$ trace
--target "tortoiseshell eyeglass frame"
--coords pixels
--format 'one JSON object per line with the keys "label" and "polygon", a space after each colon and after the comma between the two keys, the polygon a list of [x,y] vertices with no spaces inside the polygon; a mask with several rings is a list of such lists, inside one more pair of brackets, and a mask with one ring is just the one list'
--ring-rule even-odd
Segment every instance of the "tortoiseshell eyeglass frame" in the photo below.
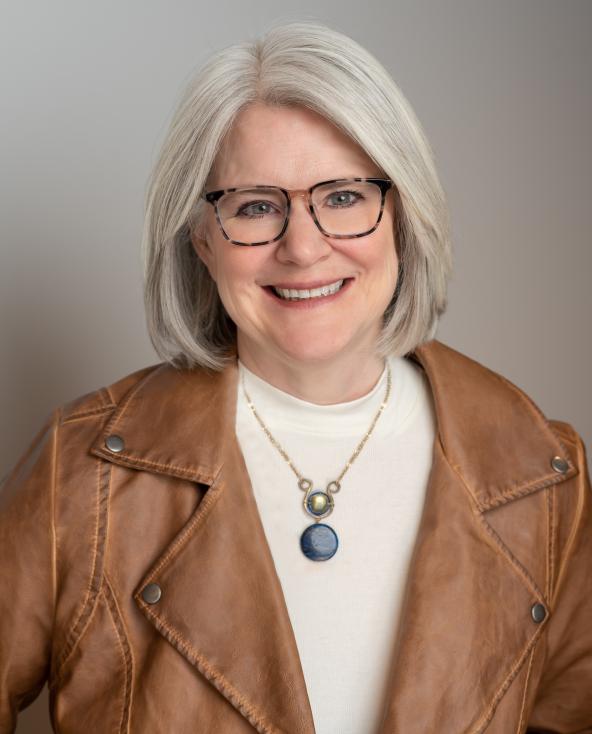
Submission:
{"label": "tortoiseshell eyeglass frame", "polygon": [[[386,194],[393,185],[393,181],[389,179],[372,177],[370,178],[347,178],[335,179],[319,182],[307,189],[289,190],[276,186],[263,184],[223,189],[204,193],[202,197],[214,207],[217,222],[224,237],[233,244],[241,246],[257,246],[274,243],[282,238],[288,226],[289,222],[292,196],[304,196],[307,200],[309,212],[318,229],[325,235],[337,239],[349,239],[367,236],[376,230],[382,218]],[[232,240],[225,231],[218,212],[218,202],[224,194],[239,191],[245,189],[258,189],[260,188],[280,190],[286,199],[286,214],[284,223],[279,234],[273,239],[251,243]],[[381,202],[379,214],[375,225],[367,231],[353,235],[333,234],[324,230],[318,220],[312,204],[312,195],[315,189],[326,184],[337,183],[352,183],[354,182],[371,182],[379,187],[381,194]]]}

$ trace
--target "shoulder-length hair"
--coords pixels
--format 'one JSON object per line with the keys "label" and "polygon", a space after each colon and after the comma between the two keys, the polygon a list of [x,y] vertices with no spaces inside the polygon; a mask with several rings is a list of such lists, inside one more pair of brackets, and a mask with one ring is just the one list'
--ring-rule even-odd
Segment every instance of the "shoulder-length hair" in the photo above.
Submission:
{"label": "shoulder-length hair", "polygon": [[206,203],[201,197],[218,151],[240,110],[256,100],[271,105],[302,105],[316,111],[355,140],[395,184],[395,237],[399,259],[398,283],[385,314],[377,350],[381,355],[403,356],[434,336],[438,322],[447,305],[447,283],[452,268],[448,210],[430,146],[412,108],[384,67],[365,49],[345,35],[315,22],[301,21],[274,26],[258,41],[233,45],[216,53],[191,81],[175,113],[149,184],[143,241],[145,306],[150,340],[161,358],[177,367],[202,366],[220,371],[235,350],[236,329],[218,296],[216,285],[192,246],[191,231],[202,231]]}

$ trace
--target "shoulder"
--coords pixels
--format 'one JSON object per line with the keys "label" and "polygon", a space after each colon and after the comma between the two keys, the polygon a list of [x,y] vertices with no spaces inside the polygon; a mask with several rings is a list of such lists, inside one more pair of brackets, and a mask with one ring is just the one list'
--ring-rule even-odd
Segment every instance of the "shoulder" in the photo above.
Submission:
{"label": "shoulder", "polygon": [[146,366],[120,377],[110,384],[105,385],[75,397],[61,405],[55,412],[59,413],[60,423],[66,423],[87,418],[97,417],[112,412],[127,395],[136,388],[155,371],[168,367],[165,362]]}
{"label": "shoulder", "polygon": [[457,405],[466,414],[477,411],[481,405],[490,408],[490,421],[481,414],[474,413],[474,421],[479,417],[482,421],[489,422],[497,418],[512,415],[522,415],[530,417],[547,426],[570,442],[577,441],[577,434],[571,425],[564,420],[556,420],[547,416],[526,389],[520,386],[506,375],[470,356],[438,340],[432,340],[425,343],[407,356],[423,368],[429,377],[434,396],[446,401],[446,405],[450,410]]}
{"label": "shoulder", "polygon": [[436,409],[440,439],[447,459],[461,473],[481,509],[490,508],[511,497],[520,496],[574,477],[586,471],[582,440],[569,422],[549,418],[526,391],[499,372],[439,341],[433,340],[421,345],[408,355],[423,368],[429,381]]}

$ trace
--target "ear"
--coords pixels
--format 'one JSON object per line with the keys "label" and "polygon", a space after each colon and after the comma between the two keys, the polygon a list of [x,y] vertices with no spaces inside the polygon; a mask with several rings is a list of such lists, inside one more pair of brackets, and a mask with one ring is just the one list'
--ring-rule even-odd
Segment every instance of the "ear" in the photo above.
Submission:
{"label": "ear", "polygon": [[198,230],[193,228],[191,231],[191,239],[192,245],[197,255],[207,268],[212,279],[216,282],[216,266],[214,254],[211,246],[208,240],[205,226]]}

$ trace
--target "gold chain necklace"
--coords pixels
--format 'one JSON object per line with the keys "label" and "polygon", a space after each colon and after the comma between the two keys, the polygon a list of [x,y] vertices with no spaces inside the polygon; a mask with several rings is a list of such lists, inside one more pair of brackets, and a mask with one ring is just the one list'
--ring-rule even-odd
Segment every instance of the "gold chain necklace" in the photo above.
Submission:
{"label": "gold chain necklace", "polygon": [[320,490],[313,491],[313,482],[302,475],[295,466],[285,450],[269,430],[256,410],[245,386],[245,375],[243,370],[242,381],[242,388],[249,407],[268,439],[287,463],[298,479],[298,486],[305,494],[303,502],[303,506],[306,513],[315,518],[315,523],[307,527],[303,532],[300,539],[301,550],[310,560],[317,561],[327,560],[333,556],[337,550],[338,544],[338,538],[332,527],[318,521],[332,513],[334,506],[333,494],[337,493],[341,487],[341,480],[359,455],[373,431],[388,401],[391,390],[391,374],[390,367],[387,360],[387,384],[385,397],[372,421],[371,425],[356,448],[338,477],[328,483],[324,492]]}

